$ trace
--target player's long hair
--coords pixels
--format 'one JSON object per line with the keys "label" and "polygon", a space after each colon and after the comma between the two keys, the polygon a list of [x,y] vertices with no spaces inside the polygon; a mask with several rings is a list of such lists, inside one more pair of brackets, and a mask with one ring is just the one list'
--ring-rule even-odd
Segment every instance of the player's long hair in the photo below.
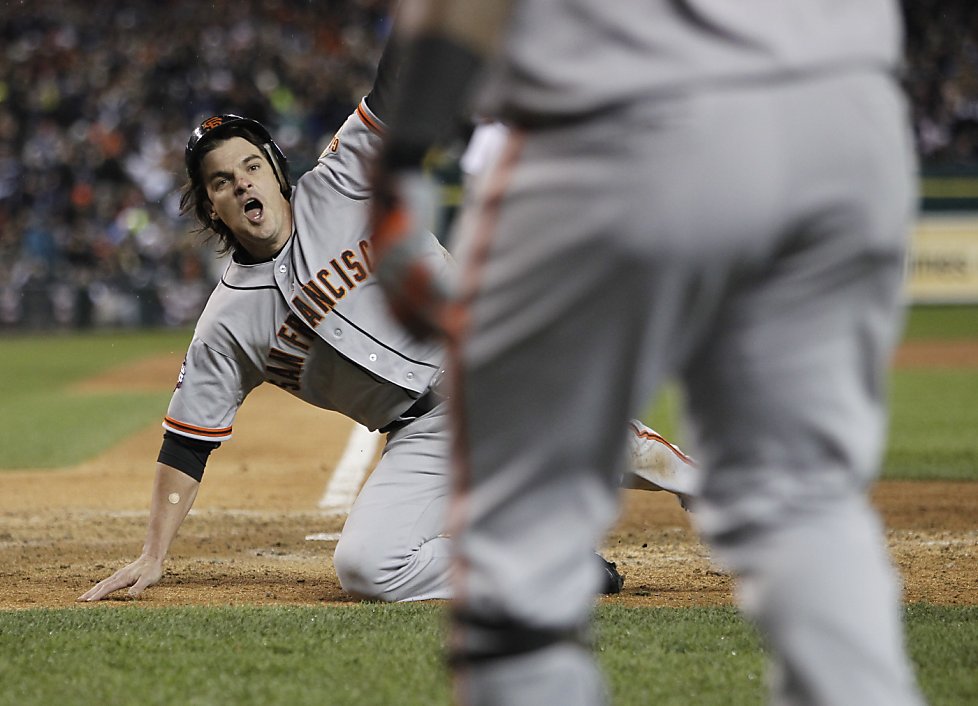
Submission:
{"label": "player's long hair", "polygon": [[196,158],[186,182],[181,191],[180,206],[181,214],[186,215],[192,213],[200,225],[194,232],[199,235],[207,242],[216,241],[215,249],[219,255],[231,254],[240,255],[246,259],[251,259],[233,233],[222,221],[211,218],[211,203],[207,195],[206,186],[201,178],[200,169],[204,156],[225,141],[233,137],[241,137],[259,148],[261,154],[267,159],[266,153],[262,148],[263,140],[248,128],[237,125],[226,126],[219,136],[212,138],[201,144],[196,152]]}

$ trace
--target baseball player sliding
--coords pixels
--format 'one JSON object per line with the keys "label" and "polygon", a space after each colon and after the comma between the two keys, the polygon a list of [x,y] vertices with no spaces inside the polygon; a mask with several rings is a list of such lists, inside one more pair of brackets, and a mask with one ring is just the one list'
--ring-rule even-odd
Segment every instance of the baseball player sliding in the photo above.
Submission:
{"label": "baseball player sliding", "polygon": [[[189,181],[181,202],[233,257],[197,324],[163,424],[165,432],[157,463],[145,544],[139,557],[78,597],[82,601],[97,601],[124,587],[132,597],[160,581],[167,552],[194,501],[209,454],[230,436],[239,405],[258,384],[272,383],[314,406],[342,413],[370,429],[387,433],[383,455],[355,502],[335,550],[334,565],[343,589],[357,596],[391,602],[449,598],[450,541],[446,533],[448,442],[447,405],[438,384],[443,373],[444,353],[439,341],[418,342],[392,317],[376,281],[368,236],[369,172],[379,147],[389,100],[392,50],[382,57],[375,84],[319,158],[317,165],[292,185],[285,157],[263,125],[232,114],[208,118],[191,134],[185,153]],[[636,460],[629,484],[686,496],[695,493],[696,470],[676,448],[636,421],[629,432]],[[451,258],[432,235],[423,244],[421,256],[436,272],[452,267]],[[604,561],[605,593],[620,590],[622,581],[613,564]]]}

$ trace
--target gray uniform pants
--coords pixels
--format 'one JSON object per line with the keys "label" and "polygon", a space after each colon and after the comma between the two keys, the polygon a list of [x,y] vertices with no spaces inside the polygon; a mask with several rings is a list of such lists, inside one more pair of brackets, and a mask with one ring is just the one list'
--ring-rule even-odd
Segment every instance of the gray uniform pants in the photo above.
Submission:
{"label": "gray uniform pants", "polygon": [[446,534],[446,515],[449,497],[448,460],[449,444],[448,405],[442,403],[420,418],[389,434],[382,456],[358,495],[345,524],[334,554],[334,566],[344,590],[363,597],[387,601],[408,601],[449,598],[450,594],[451,543]]}
{"label": "gray uniform pants", "polygon": [[686,393],[693,452],[708,471],[696,518],[716,557],[739,576],[739,600],[771,644],[775,703],[897,706],[919,702],[903,646],[899,584],[888,560],[880,527],[864,496],[877,471],[885,436],[885,381],[889,357],[899,333],[903,260],[912,207],[913,160],[902,97],[888,76],[866,72],[706,91],[631,107],[590,121],[515,134],[462,228],[459,257],[465,269],[456,388],[459,488],[453,505],[460,551],[455,646],[475,658],[458,672],[461,698],[465,704],[598,704],[606,697],[589,651],[564,640],[540,647],[588,622],[598,577],[588,557],[615,519],[626,421],[642,411],[664,381],[676,376]]}

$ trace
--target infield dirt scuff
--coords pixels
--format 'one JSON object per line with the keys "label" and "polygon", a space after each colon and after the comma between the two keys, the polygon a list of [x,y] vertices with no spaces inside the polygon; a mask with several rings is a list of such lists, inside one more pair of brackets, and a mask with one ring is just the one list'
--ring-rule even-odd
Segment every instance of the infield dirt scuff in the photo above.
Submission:
{"label": "infield dirt scuff", "polygon": [[[235,423],[235,437],[212,455],[195,507],[173,545],[162,584],[148,590],[140,602],[148,606],[254,604],[345,604],[353,600],[340,589],[331,562],[335,542],[306,541],[306,534],[341,531],[343,519],[323,514],[316,505],[345,446],[352,423],[338,415],[310,408],[278,389],[266,385],[253,393]],[[0,609],[73,606],[77,595],[139,555],[145,531],[149,494],[162,431],[156,423],[90,461],[70,469],[0,471]],[[978,483],[889,482],[875,485],[872,498],[885,523],[891,556],[903,575],[906,601],[978,606]],[[627,577],[623,594],[602,600],[629,605],[699,606],[732,604],[732,583],[715,565],[674,497],[665,493],[625,492],[621,518],[601,550]],[[174,384],[181,360],[164,356],[125,366],[87,381],[76,390],[165,389]],[[955,365],[978,365],[974,342],[965,353],[948,354],[959,346],[919,346],[897,357],[899,366],[924,365],[926,354]],[[112,604],[127,601],[121,591]]]}

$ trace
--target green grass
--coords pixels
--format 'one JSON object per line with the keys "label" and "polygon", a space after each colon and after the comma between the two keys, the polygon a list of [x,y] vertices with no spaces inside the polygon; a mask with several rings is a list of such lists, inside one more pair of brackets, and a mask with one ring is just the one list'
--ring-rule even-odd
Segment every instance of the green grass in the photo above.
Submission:
{"label": "green grass", "polygon": [[[150,355],[182,352],[190,340],[190,331],[166,331],[72,335],[25,336],[0,339],[0,468],[59,467],[81,462],[162,416],[170,391],[97,394],[73,392],[71,384],[112,367]],[[883,477],[895,479],[978,479],[978,370],[916,370],[895,370],[892,380],[890,440],[885,459]],[[978,340],[978,306],[914,307],[908,313],[905,339],[916,340],[943,338]],[[681,399],[674,388],[667,389],[644,416],[660,432],[682,444],[680,417]]]}
{"label": "green grass", "polygon": [[978,306],[963,306],[923,306],[913,307],[909,310],[905,327],[904,338],[908,340],[960,339],[978,339]]}
{"label": "green grass", "polygon": [[116,366],[150,356],[168,353],[179,354],[187,348],[191,335],[186,329],[148,332],[7,337],[0,339],[0,438],[0,468],[40,468],[72,465],[94,455],[162,416],[171,391],[146,392],[86,393],[71,390],[73,384]]}
{"label": "green grass", "polygon": [[733,608],[634,608],[609,605],[602,607],[598,614],[597,626],[599,657],[609,681],[614,704],[655,704],[659,706],[761,704],[765,701],[764,657],[758,636]]}
{"label": "green grass", "polygon": [[[891,479],[954,480],[978,480],[978,370],[957,369],[909,370],[896,370],[891,377],[890,400],[890,432],[884,463],[883,477]],[[904,340],[978,340],[978,306],[929,306],[912,308],[908,314]]]}
{"label": "green grass", "polygon": [[[416,706],[436,706],[449,704],[448,677],[442,659],[444,609],[433,604],[364,605],[326,607],[251,607],[150,609],[139,605],[109,606],[0,613],[0,706],[112,704],[174,704]],[[596,630],[599,660],[606,673],[616,706],[764,704],[764,653],[756,632],[731,608],[631,608],[603,604],[597,612]],[[961,706],[978,702],[978,608],[911,606],[906,614],[911,655],[931,706]]]}
{"label": "green grass", "polygon": [[922,689],[931,706],[978,704],[978,606],[952,608],[926,605],[912,605],[907,608],[907,642],[911,658],[916,666]]}
{"label": "green grass", "polygon": [[30,611],[0,614],[0,699],[1,705],[140,704],[318,705],[327,704],[423,706],[434,700],[446,704],[448,689],[440,653],[441,621],[431,605],[397,606],[364,604],[356,607],[310,608],[256,608],[250,607],[149,609],[135,607]]}
{"label": "green grass", "polygon": [[884,461],[884,477],[893,479],[978,480],[978,370],[899,370],[892,377],[890,396],[891,417],[887,451]]}
{"label": "green grass", "polygon": [[105,332],[81,334],[61,334],[0,337],[0,358],[3,362],[0,372],[0,382],[6,394],[30,395],[33,390],[54,390],[108,369],[143,357],[167,353],[183,353],[190,342],[191,332],[186,329],[125,332]]}

